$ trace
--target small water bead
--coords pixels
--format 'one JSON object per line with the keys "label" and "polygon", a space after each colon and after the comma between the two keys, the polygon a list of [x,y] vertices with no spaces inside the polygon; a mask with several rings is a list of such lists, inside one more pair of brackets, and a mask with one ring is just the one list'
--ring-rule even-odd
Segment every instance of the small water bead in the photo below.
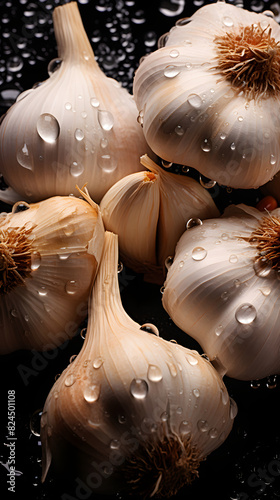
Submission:
{"label": "small water bead", "polygon": [[244,118],[242,117],[244,116],[239,116],[238,119],[239,122],[242,122]]}
{"label": "small water bead", "polygon": [[278,379],[277,375],[273,375],[268,377],[267,378],[266,383],[266,387],[269,389],[275,389],[277,386]]}
{"label": "small water bead", "polygon": [[45,286],[41,286],[38,291],[38,294],[43,297],[47,295],[47,290]]}
{"label": "small water bead", "polygon": [[173,78],[177,76],[180,72],[180,71],[177,67],[172,65],[168,65],[164,70],[164,76],[167,78]]}
{"label": "small water bead", "polygon": [[23,147],[18,150],[17,155],[17,160],[20,165],[25,168],[29,170],[32,170],[32,159],[29,152],[28,146],[24,143]]}
{"label": "small water bead", "polygon": [[230,148],[233,152],[236,148],[236,146],[234,142],[232,142],[230,146]]}
{"label": "small water bead", "polygon": [[177,135],[180,136],[184,135],[184,130],[182,126],[178,125],[179,126],[176,126],[174,130]]}
{"label": "small water bead", "polygon": [[179,263],[178,267],[181,269],[184,265],[185,264],[183,260],[182,259]]}
{"label": "small water bead", "polygon": [[225,133],[221,133],[220,135],[220,139],[223,140],[225,140],[227,136]]}
{"label": "small water bead", "polygon": [[56,59],[52,59],[49,63],[47,69],[49,76],[50,76],[56,71],[59,69],[62,63],[62,59],[58,58],[54,58]]}
{"label": "small water bead", "polygon": [[60,127],[58,122],[56,118],[52,115],[48,113],[45,113],[40,115],[37,121],[37,131],[40,137],[46,142],[50,144],[54,144],[58,138],[60,131]]}
{"label": "small water bead", "polygon": [[168,421],[169,417],[169,416],[168,412],[164,411],[161,415],[160,417],[161,421],[165,422]]}
{"label": "small water bead", "polygon": [[220,336],[222,333],[224,329],[223,324],[222,326],[221,324],[217,326],[215,330],[215,332],[216,336]]}
{"label": "small water bead", "polygon": [[98,157],[98,164],[99,166],[104,172],[109,173],[110,173],[116,169],[117,165],[117,161],[115,157],[109,154],[103,154]]}
{"label": "small water bead", "polygon": [[234,24],[233,20],[231,20],[233,19],[227,16],[224,16],[222,19],[223,24],[227,27],[232,27]]}
{"label": "small water bead", "polygon": [[193,227],[198,226],[203,224],[202,220],[198,218],[192,218],[188,220],[186,224],[186,229],[188,230],[192,228]]}
{"label": "small water bead", "polygon": [[272,263],[264,258],[260,258],[262,259],[258,259],[254,264],[254,270],[257,276],[263,278],[267,278],[270,274],[272,270]]}
{"label": "small water bead", "polygon": [[74,133],[74,136],[76,140],[81,141],[84,139],[84,133],[82,129],[78,128],[77,128]]}
{"label": "small water bead", "polygon": [[94,97],[90,99],[90,103],[92,107],[97,108],[98,108],[100,104],[99,100],[95,97]]}
{"label": "small water bead", "polygon": [[121,415],[118,416],[118,422],[121,424],[125,424],[126,422],[126,416],[121,414]]}
{"label": "small water bead", "polygon": [[206,188],[204,189],[209,189],[213,188],[216,184],[216,181],[210,179],[202,175],[199,176],[199,181],[202,187]]}
{"label": "small water bead", "polygon": [[93,362],[93,368],[98,369],[103,365],[104,361],[101,356],[99,356],[95,358]]}
{"label": "small water bead", "polygon": [[187,99],[187,101],[192,107],[196,108],[200,108],[203,102],[202,98],[197,94],[190,94]]}
{"label": "small water bead", "polygon": [[74,295],[78,290],[79,292],[80,286],[79,282],[73,280],[68,280],[65,286],[65,290],[68,295]]}
{"label": "small water bead", "polygon": [[72,363],[74,363],[72,362],[76,359],[77,355],[72,355],[69,360],[70,365]]}
{"label": "small water bead", "polygon": [[159,332],[158,328],[154,325],[150,323],[144,323],[140,328],[140,329],[152,334],[159,336]]}
{"label": "small water bead", "polygon": [[194,366],[198,364],[198,359],[194,356],[191,354],[187,354],[186,357],[187,362],[192,366]]}
{"label": "small water bead", "polygon": [[90,403],[97,401],[100,395],[100,385],[95,384],[91,384],[85,388],[83,395],[85,400]]}
{"label": "small water bead", "polygon": [[237,311],[236,309],[235,317],[238,322],[245,325],[250,324],[255,320],[257,316],[257,312],[255,308],[252,304],[246,303],[238,307]]}
{"label": "small water bead", "polygon": [[114,123],[114,119],[113,115],[109,111],[103,110],[98,110],[98,120],[101,127],[104,131],[110,131],[113,127]]}
{"label": "small water bead", "polygon": [[176,377],[177,373],[177,370],[174,364],[170,362],[168,362],[166,363],[169,369],[171,376]]}
{"label": "small water bead", "polygon": [[200,397],[200,393],[199,389],[193,389],[192,392],[195,397],[198,398]]}
{"label": "small water bead", "polygon": [[238,408],[236,403],[230,396],[230,418],[233,419],[235,418],[238,412]]}
{"label": "small water bead", "polygon": [[83,328],[80,332],[80,337],[84,340],[86,338],[87,328]]}
{"label": "small water bead", "polygon": [[168,162],[168,161],[162,159],[161,162],[163,167],[166,168],[170,168],[174,165],[173,164],[172,162]]}
{"label": "small water bead", "polygon": [[220,392],[221,394],[221,398],[223,405],[227,405],[227,404],[229,400],[229,395],[227,390],[223,387],[222,387]]}
{"label": "small water bead", "polygon": [[238,262],[238,257],[234,254],[233,254],[229,256],[229,262],[234,264]]}
{"label": "small water bead", "polygon": [[218,435],[218,430],[215,428],[211,428],[208,433],[209,437],[212,439],[216,438]]}
{"label": "small water bead", "polygon": [[186,420],[184,420],[180,423],[179,430],[179,434],[184,436],[190,434],[192,430],[192,426],[191,423]]}
{"label": "small water bead", "polygon": [[270,157],[270,163],[271,165],[275,165],[277,160],[276,159],[275,155],[271,154]]}
{"label": "small water bead", "polygon": [[165,268],[168,270],[171,266],[173,262],[173,256],[168,256],[165,260]]}
{"label": "small water bead", "polygon": [[113,439],[110,443],[110,447],[112,450],[116,450],[119,449],[121,444],[119,440],[115,439]]}
{"label": "small water bead", "polygon": [[41,264],[41,256],[39,252],[33,252],[31,255],[31,262],[30,266],[32,271],[38,270]]}
{"label": "small water bead", "polygon": [[197,423],[198,430],[203,433],[208,431],[209,429],[209,425],[207,421],[205,420],[199,420]]}
{"label": "small water bead", "polygon": [[134,379],[133,379],[130,385],[130,390],[131,394],[134,398],[142,400],[143,399],[147,396],[148,392],[148,385],[146,381],[142,379],[138,378]]}
{"label": "small water bead", "polygon": [[19,317],[18,316],[18,313],[16,309],[11,309],[10,311],[10,315],[15,318]]}
{"label": "small water bead", "polygon": [[158,366],[154,365],[150,364],[152,365],[149,365],[147,375],[148,379],[152,382],[157,382],[161,381],[163,377],[162,374],[161,370]]}
{"label": "small water bead", "polygon": [[205,248],[201,247],[195,247],[192,251],[192,259],[196,261],[200,261],[204,259],[205,259],[206,255],[207,257],[207,252]]}
{"label": "small water bead", "polygon": [[259,389],[261,386],[261,384],[259,380],[252,380],[250,383],[250,387],[253,389]]}
{"label": "small water bead", "polygon": [[84,171],[84,167],[82,163],[77,163],[79,162],[74,161],[70,166],[69,170],[71,175],[74,177],[79,177]]}
{"label": "small water bead", "polygon": [[36,410],[32,415],[29,423],[30,429],[33,435],[37,437],[40,437],[40,426],[41,418],[43,413],[42,409],[38,409],[40,410]]}
{"label": "small water bead", "polygon": [[266,297],[270,295],[271,291],[271,288],[269,287],[262,287],[264,288],[260,288],[260,292]]}
{"label": "small water bead", "polygon": [[201,143],[201,147],[202,151],[207,152],[207,153],[211,151],[212,147],[211,141],[207,139],[203,139],[205,140]]}
{"label": "small water bead", "polygon": [[176,49],[172,49],[169,54],[171,56],[169,57],[176,58],[179,56],[179,51]]}
{"label": "small water bead", "polygon": [[64,383],[66,387],[70,387],[75,383],[76,379],[76,378],[72,372],[71,374],[69,374],[66,378]]}

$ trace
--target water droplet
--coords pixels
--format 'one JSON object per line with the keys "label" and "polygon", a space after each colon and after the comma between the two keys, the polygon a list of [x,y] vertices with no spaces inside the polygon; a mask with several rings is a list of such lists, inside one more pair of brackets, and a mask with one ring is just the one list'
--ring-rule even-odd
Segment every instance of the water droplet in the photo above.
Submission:
{"label": "water droplet", "polygon": [[110,131],[113,127],[114,123],[114,118],[112,114],[108,111],[102,110],[98,110],[98,120],[100,125],[102,129],[106,131]]}
{"label": "water droplet", "polygon": [[161,163],[164,168],[168,168],[167,169],[172,167],[173,165],[173,163],[172,162],[168,162],[168,161],[162,159],[161,162]]}
{"label": "water droplet", "polygon": [[198,218],[192,218],[188,220],[186,225],[186,229],[188,230],[195,226],[198,226],[203,224],[202,220]]}
{"label": "water droplet", "polygon": [[138,378],[134,379],[133,379],[130,385],[130,391],[133,397],[137,399],[143,399],[147,396],[148,390],[148,385],[146,381],[142,379]]}
{"label": "water droplet", "polygon": [[160,419],[162,419],[160,420],[164,422],[168,421],[169,417],[168,413],[165,411],[161,414]]}
{"label": "water droplet", "polygon": [[142,330],[155,335],[158,336],[159,336],[159,332],[158,328],[154,325],[150,323],[145,323],[139,328]]}
{"label": "water droplet", "polygon": [[17,160],[20,165],[27,169],[32,170],[32,162],[27,145],[24,143],[23,147],[18,150],[17,155]]}
{"label": "water droplet", "polygon": [[178,136],[182,136],[184,134],[184,130],[182,126],[179,125],[175,127],[175,132]]}
{"label": "water droplet", "polygon": [[248,303],[242,304],[244,305],[239,306],[237,310],[236,309],[235,317],[238,322],[242,324],[251,324],[256,318],[257,314],[256,310],[254,306]]}
{"label": "water droplet", "polygon": [[239,116],[238,119],[239,122],[242,122],[244,118],[242,117],[244,116]]}
{"label": "water droplet", "polygon": [[221,324],[217,326],[215,330],[215,334],[218,336],[220,336],[224,329],[223,324],[222,326]]}
{"label": "water droplet", "polygon": [[117,165],[117,161],[114,156],[113,156],[109,154],[103,154],[98,157],[98,164],[101,169],[105,172],[110,173],[116,169]]}
{"label": "water droplet", "polygon": [[184,420],[180,423],[179,430],[179,434],[185,436],[183,435],[187,435],[191,433],[192,427],[191,423],[186,420]]}
{"label": "water droplet", "polygon": [[200,261],[204,259],[207,255],[207,251],[202,247],[195,247],[192,251],[192,256],[193,260],[198,261]]}
{"label": "water droplet", "polygon": [[118,422],[121,424],[125,424],[126,422],[126,416],[124,415],[119,415],[118,418]]}
{"label": "water droplet", "polygon": [[218,430],[215,428],[211,428],[208,433],[209,437],[212,439],[216,438],[218,435]]}
{"label": "water droplet", "polygon": [[278,379],[277,381],[277,375],[273,375],[268,377],[267,378],[266,383],[266,387],[269,389],[275,389],[277,386]]}
{"label": "water droplet", "polygon": [[93,362],[93,367],[96,369],[98,369],[103,365],[104,361],[101,356],[99,356],[95,358]]}
{"label": "water droplet", "polygon": [[158,382],[162,380],[162,374],[161,370],[158,366],[154,365],[149,365],[147,375],[148,379],[153,382]]}
{"label": "water droplet", "polygon": [[221,133],[220,135],[220,139],[223,140],[225,140],[227,136],[225,133]]}
{"label": "water droplet", "polygon": [[229,395],[227,390],[225,389],[227,388],[222,387],[221,390],[221,398],[223,405],[227,405],[229,399]]}
{"label": "water droplet", "polygon": [[198,398],[200,397],[200,393],[199,389],[193,389],[193,391],[192,392],[195,397]]}
{"label": "water droplet", "polygon": [[52,115],[48,113],[41,114],[37,121],[37,131],[39,135],[42,139],[43,140],[48,143],[51,144],[55,143],[58,138],[60,131],[60,127],[58,122],[56,118]]}
{"label": "water droplet", "polygon": [[174,377],[177,375],[177,370],[174,364],[170,362],[167,362],[167,365],[169,369],[171,375]]}
{"label": "water droplet", "polygon": [[236,402],[231,398],[230,399],[230,418],[233,419],[235,418],[238,412],[238,410]]}
{"label": "water droplet", "polygon": [[170,268],[173,262],[173,258],[172,256],[168,256],[165,260],[165,266],[167,270]]}
{"label": "water droplet", "polygon": [[202,186],[207,189],[211,189],[212,188],[216,185],[216,181],[210,179],[202,175],[199,176],[199,181]]}
{"label": "water droplet", "polygon": [[254,268],[255,272],[259,277],[264,278],[268,277],[272,270],[272,265],[270,261],[266,260],[266,258],[260,258],[262,259],[258,259],[254,264]]}
{"label": "water droplet", "polygon": [[38,291],[38,294],[43,297],[47,295],[47,291],[45,286],[41,286]]}
{"label": "water droplet", "polygon": [[198,430],[203,433],[208,431],[209,427],[209,425],[207,421],[205,420],[199,420],[197,423]]}
{"label": "water droplet", "polygon": [[70,102],[66,102],[65,105],[65,109],[67,110],[71,110],[72,108],[72,106]]}
{"label": "water droplet", "polygon": [[62,61],[60,58],[54,58],[56,59],[52,59],[49,63],[47,69],[49,76],[50,76],[56,71],[60,68]]}
{"label": "water droplet", "polygon": [[74,133],[74,136],[76,140],[80,141],[84,139],[84,134],[83,130],[82,130],[78,128],[77,128]]}
{"label": "water droplet", "polygon": [[74,280],[70,280],[66,282],[65,289],[66,293],[70,295],[74,295],[78,290],[79,292],[80,287],[79,282],[78,282]]}
{"label": "water droplet", "polygon": [[70,365],[72,363],[74,363],[72,362],[76,359],[77,355],[72,355],[69,360]]}
{"label": "water droplet", "polygon": [[120,444],[121,444],[119,440],[115,439],[113,439],[110,443],[110,448],[114,450],[118,449],[120,448]]}
{"label": "water droplet", "polygon": [[270,295],[271,292],[271,288],[269,287],[262,287],[264,288],[260,288],[261,293],[266,297]]}
{"label": "water droplet", "polygon": [[178,267],[181,268],[184,266],[184,262],[182,259],[179,263]]}
{"label": "water droplet", "polygon": [[70,387],[71,386],[75,383],[76,379],[76,378],[72,372],[71,374],[69,374],[66,378],[64,383],[66,387]]}
{"label": "water droplet", "polygon": [[100,104],[98,99],[94,97],[90,99],[90,104],[95,108],[99,107]]}
{"label": "water droplet", "polygon": [[261,382],[260,384],[259,380],[252,380],[250,383],[250,387],[253,389],[259,389],[261,386]]}
{"label": "water droplet", "polygon": [[230,146],[230,149],[234,151],[236,148],[235,144],[233,141]]}
{"label": "water droplet", "polygon": [[229,262],[234,264],[235,263],[239,262],[238,261],[238,257],[234,254],[233,254],[229,256]]}
{"label": "water droplet", "polygon": [[41,256],[39,252],[33,252],[31,255],[31,264],[30,266],[32,271],[34,271],[38,269],[40,267],[41,263]]}
{"label": "water droplet", "polygon": [[187,99],[187,101],[192,107],[196,108],[200,108],[203,102],[201,97],[197,94],[190,94]]}
{"label": "water droplet", "polygon": [[203,139],[205,140],[201,143],[201,147],[202,151],[206,152],[210,152],[212,148],[211,141],[207,139]]}
{"label": "water droplet", "polygon": [[70,166],[70,174],[74,177],[79,177],[84,171],[84,167],[82,163],[77,163],[75,160]]}
{"label": "water droplet", "polygon": [[180,71],[177,67],[172,65],[168,65],[164,70],[164,76],[168,78],[173,78],[177,76],[180,72]]}
{"label": "water droplet", "polygon": [[84,390],[84,394],[83,392],[84,398],[87,402],[92,403],[98,400],[100,393],[100,386],[95,384],[94,384],[87,386]]}
{"label": "water droplet", "polygon": [[40,426],[41,418],[43,413],[42,409],[38,409],[40,410],[36,410],[32,415],[29,422],[30,428],[31,431],[34,436],[39,437],[40,435]]}
{"label": "water droplet", "polygon": [[194,366],[198,364],[198,359],[194,356],[190,354],[187,354],[186,357],[186,359],[191,366]]}
{"label": "water droplet", "polygon": [[272,153],[270,156],[270,163],[271,165],[275,165],[276,163],[276,158]]}
{"label": "water droplet", "polygon": [[227,27],[232,27],[234,24],[233,20],[229,17],[228,16],[224,16],[222,19],[223,24]]}
{"label": "water droplet", "polygon": [[18,314],[16,309],[11,309],[10,312],[11,316],[15,318],[18,317]]}

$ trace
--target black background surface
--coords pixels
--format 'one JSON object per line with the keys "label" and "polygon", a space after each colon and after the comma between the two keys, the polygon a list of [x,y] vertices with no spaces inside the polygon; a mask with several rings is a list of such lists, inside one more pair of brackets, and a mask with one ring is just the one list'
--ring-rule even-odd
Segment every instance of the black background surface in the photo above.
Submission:
{"label": "black background surface", "polygon": [[[192,486],[181,491],[179,496],[192,500],[211,498],[218,500],[275,500],[280,498],[280,454],[279,383],[263,380],[258,383],[242,382],[224,378],[229,394],[237,403],[239,410],[232,432],[226,442],[203,462],[200,469],[200,477]],[[39,422],[38,412],[42,407],[55,378],[67,365],[71,356],[78,353],[83,341],[78,331],[77,337],[47,357],[39,353],[21,351],[0,358],[1,399],[0,454],[0,499],[25,497],[31,500],[61,499],[64,492],[75,497],[75,492],[67,490],[67,485],[60,483],[59,478],[50,475],[44,485],[40,484],[41,466],[41,451],[40,438],[33,433]],[[140,58],[145,54],[156,49],[158,38],[170,29],[178,19],[189,16],[198,8],[208,2],[201,0],[151,0],[148,4],[138,0],[81,0],[78,4],[85,28],[100,66],[108,76],[115,78],[131,91],[133,75]],[[0,1],[0,114],[4,113],[13,102],[18,94],[48,77],[47,68],[49,62],[57,56],[52,23],[53,7],[67,2],[43,0],[35,2],[24,0],[15,1]],[[133,319],[142,325],[147,322],[156,324],[163,338],[176,340],[187,347],[202,350],[193,340],[176,328],[162,307],[160,286],[145,283],[142,277],[125,268],[119,276],[124,307]],[[16,468],[19,473],[16,479],[16,493],[9,493],[7,486],[7,471],[4,465],[8,459],[7,436],[7,390],[16,390]],[[212,194],[219,208],[241,201],[254,206],[261,196],[258,190],[251,191],[229,190],[223,187],[216,187]],[[278,2],[244,0],[244,7],[258,12],[271,8],[277,13],[280,9]],[[1,211],[7,211],[12,208],[0,203]],[[28,370],[29,376],[24,379],[21,373]],[[115,498],[122,499],[121,495],[116,494]]]}

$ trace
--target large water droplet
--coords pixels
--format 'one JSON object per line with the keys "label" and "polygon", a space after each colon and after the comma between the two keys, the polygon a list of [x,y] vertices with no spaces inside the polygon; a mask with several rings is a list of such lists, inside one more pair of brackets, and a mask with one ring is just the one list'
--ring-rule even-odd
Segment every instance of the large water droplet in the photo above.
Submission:
{"label": "large water droplet", "polygon": [[198,226],[203,224],[202,220],[198,218],[192,218],[188,220],[186,225],[186,229],[188,230],[195,226]]}
{"label": "large water droplet", "polygon": [[140,329],[149,333],[151,333],[157,336],[159,336],[159,332],[158,328],[154,325],[150,323],[144,323],[140,328]]}
{"label": "large water droplet", "polygon": [[208,139],[203,139],[205,140],[201,143],[201,147],[202,151],[207,152],[207,153],[211,151],[212,147],[211,141]]}
{"label": "large water droplet", "polygon": [[177,67],[172,65],[168,65],[164,70],[164,76],[167,78],[173,78],[177,76],[180,72],[180,71]]}
{"label": "large water droplet", "polygon": [[54,58],[56,59],[52,59],[49,63],[47,69],[49,76],[50,76],[56,71],[60,68],[62,61],[60,58]]}
{"label": "large water droplet", "polygon": [[117,161],[115,157],[109,154],[103,154],[98,157],[98,164],[101,169],[105,172],[110,173],[116,169],[117,165]]}
{"label": "large water droplet", "polygon": [[143,399],[147,396],[148,390],[148,385],[146,381],[142,379],[138,378],[134,379],[133,379],[130,385],[130,391],[133,397],[137,399]]}
{"label": "large water droplet", "polygon": [[191,354],[187,354],[186,357],[186,359],[191,366],[194,366],[198,364],[198,359],[194,356]]}
{"label": "large water droplet", "polygon": [[38,269],[40,267],[41,263],[41,256],[39,252],[33,252],[31,255],[31,264],[30,266],[32,271],[34,271]]}
{"label": "large water droplet", "polygon": [[153,382],[157,382],[161,381],[163,377],[162,374],[161,370],[158,366],[154,365],[149,365],[147,375],[148,379]]}
{"label": "large water droplet", "polygon": [[93,362],[93,367],[96,369],[98,369],[103,365],[104,361],[101,356],[99,356],[95,358]]}
{"label": "large water droplet", "polygon": [[99,107],[100,104],[98,99],[94,97],[90,99],[90,104],[93,105],[91,106],[95,108]]}
{"label": "large water droplet", "polygon": [[84,133],[82,129],[77,128],[74,133],[74,136],[76,140],[81,141],[84,139]]}
{"label": "large water droplet", "polygon": [[207,255],[207,251],[202,247],[195,247],[192,252],[192,256],[193,260],[198,261],[200,261],[204,259]]}
{"label": "large water droplet", "polygon": [[203,102],[201,97],[197,94],[190,94],[187,99],[187,101],[192,107],[196,108],[200,108]]}
{"label": "large water droplet", "polygon": [[74,280],[70,280],[66,282],[65,289],[66,293],[70,295],[74,295],[78,290],[79,292],[80,287],[79,282],[78,282]]}
{"label": "large water droplet", "polygon": [[113,127],[114,123],[114,119],[113,115],[109,111],[103,110],[98,110],[98,120],[100,125],[102,129],[106,131],[110,131]]}
{"label": "large water droplet", "polygon": [[84,394],[83,392],[84,398],[87,402],[92,403],[98,400],[100,393],[100,386],[95,384],[91,384],[93,385],[88,385],[84,390]]}
{"label": "large water droplet", "polygon": [[51,144],[55,143],[58,138],[60,131],[60,127],[58,122],[56,118],[52,115],[48,113],[41,114],[37,121],[37,131],[40,137],[46,142],[50,144]]}
{"label": "large water droplet", "polygon": [[199,176],[199,181],[202,186],[206,189],[210,189],[214,187],[216,185],[216,181],[214,180],[212,180],[202,175]]}
{"label": "large water droplet", "polygon": [[20,165],[27,169],[32,170],[32,163],[28,148],[25,142],[23,146],[23,147],[18,150],[17,155],[17,160]]}
{"label": "large water droplet", "polygon": [[75,383],[76,379],[76,378],[73,373],[71,374],[69,374],[66,378],[64,383],[66,387],[70,387],[71,386]]}
{"label": "large water droplet", "polygon": [[198,430],[203,433],[208,431],[209,427],[209,425],[207,421],[205,420],[199,420],[197,423]]}
{"label": "large water droplet", "polygon": [[261,258],[263,259],[258,259],[254,264],[254,268],[256,275],[262,278],[267,278],[270,274],[272,270],[272,265],[270,261],[265,259],[266,258]]}
{"label": "large water droplet", "polygon": [[236,309],[235,317],[238,322],[245,325],[246,324],[250,324],[256,319],[257,315],[256,309],[255,308],[252,304],[246,303],[238,307],[237,311]]}
{"label": "large water droplet", "polygon": [[70,170],[69,168],[70,174],[74,177],[79,177],[84,171],[84,167],[82,163],[79,163],[75,161],[70,165]]}

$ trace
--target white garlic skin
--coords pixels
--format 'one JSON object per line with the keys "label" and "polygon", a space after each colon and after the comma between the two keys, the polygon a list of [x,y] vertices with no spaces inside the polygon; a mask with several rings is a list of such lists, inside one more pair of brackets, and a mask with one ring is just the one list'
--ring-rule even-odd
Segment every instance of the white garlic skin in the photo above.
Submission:
{"label": "white garlic skin", "polygon": [[15,213],[10,213],[0,218],[0,245],[3,237],[13,229],[21,229],[24,234],[27,229],[33,228],[27,238],[32,243],[26,264],[29,270],[22,282],[15,284],[7,292],[3,290],[3,269],[1,269],[0,320],[1,327],[0,354],[5,354],[21,349],[51,350],[57,347],[74,336],[87,314],[87,303],[93,281],[96,275],[102,252],[104,237],[104,229],[98,206],[90,206],[86,201],[73,197],[54,197],[35,204],[31,204],[27,210]]}
{"label": "white garlic skin", "polygon": [[9,109],[0,127],[0,170],[6,182],[10,186],[27,201],[39,201],[55,195],[67,195],[74,192],[77,181],[80,186],[86,184],[93,200],[98,203],[111,185],[125,175],[142,169],[138,158],[147,151],[147,145],[140,125],[137,121],[138,112],[132,96],[116,81],[107,77],[98,66],[81,21],[76,2],[71,2],[65,5],[55,8],[53,16],[59,56],[62,60],[61,65],[42,84],[21,94],[14,105]]}
{"label": "white garlic skin", "polygon": [[269,26],[276,41],[280,41],[280,28],[277,22],[265,15],[248,11],[222,2],[218,2],[200,8],[186,23],[180,21],[170,31],[165,38],[165,45],[145,57],[136,71],[133,90],[136,103],[142,118],[144,134],[149,145],[156,154],[167,161],[195,167],[199,172],[223,185],[239,188],[255,188],[268,182],[280,169],[280,112],[280,101],[278,89],[272,96],[257,99],[248,99],[244,93],[235,89],[231,83],[222,78],[221,74],[213,69],[217,64],[217,53],[215,47],[214,38],[238,29],[238,27],[260,23],[262,28]]}
{"label": "white garlic skin", "polygon": [[[74,464],[75,474],[97,493],[101,491],[108,494],[116,493],[117,488],[125,488],[124,477],[126,461],[135,456],[151,442],[157,443],[162,435],[191,436],[191,445],[197,448],[201,460],[223,443],[230,431],[237,411],[235,403],[230,399],[221,377],[208,360],[197,353],[144,331],[126,314],[121,305],[116,274],[113,278],[108,268],[102,260],[93,291],[93,299],[85,342],[81,351],[75,359],[64,371],[54,385],[45,403],[41,424],[41,435],[43,450],[43,481],[51,462],[60,473],[68,472]],[[99,487],[95,489],[93,482],[98,472],[100,481]],[[117,270],[117,252],[115,246],[113,261]],[[104,254],[107,251],[105,239]]]}
{"label": "white garlic skin", "polygon": [[[204,221],[202,226],[194,227],[183,234],[177,245],[174,261],[167,274],[163,296],[163,306],[176,324],[184,331],[197,340],[210,359],[220,363],[225,374],[236,379],[247,380],[259,379],[271,375],[280,373],[280,341],[279,330],[280,318],[278,304],[280,296],[280,287],[279,272],[271,267],[270,262],[256,263],[257,249],[243,238],[249,238],[265,215],[256,209],[242,205],[228,207],[221,218]],[[274,216],[280,216],[280,208],[270,212]]]}

